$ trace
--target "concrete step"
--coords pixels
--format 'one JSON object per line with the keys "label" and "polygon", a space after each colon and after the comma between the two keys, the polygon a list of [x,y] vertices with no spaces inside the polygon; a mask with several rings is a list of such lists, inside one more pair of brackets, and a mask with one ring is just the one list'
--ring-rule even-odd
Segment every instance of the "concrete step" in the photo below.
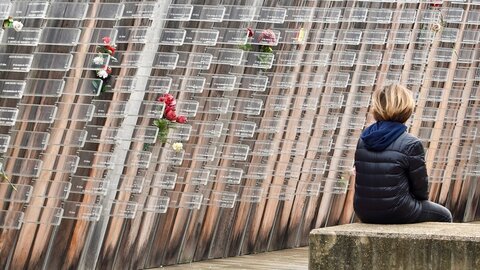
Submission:
{"label": "concrete step", "polygon": [[309,257],[309,269],[410,269],[480,269],[480,224],[454,223],[427,223],[396,225],[379,225],[355,223],[312,230],[310,234]]}

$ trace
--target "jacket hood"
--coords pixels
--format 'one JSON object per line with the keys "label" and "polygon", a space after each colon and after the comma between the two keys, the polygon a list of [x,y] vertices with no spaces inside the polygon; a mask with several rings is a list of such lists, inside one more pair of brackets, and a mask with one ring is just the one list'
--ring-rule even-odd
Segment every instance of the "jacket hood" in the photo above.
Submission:
{"label": "jacket hood", "polygon": [[362,132],[361,137],[367,149],[373,151],[383,151],[401,135],[405,132],[407,128],[404,124],[396,122],[384,121],[380,121],[375,123],[368,127]]}

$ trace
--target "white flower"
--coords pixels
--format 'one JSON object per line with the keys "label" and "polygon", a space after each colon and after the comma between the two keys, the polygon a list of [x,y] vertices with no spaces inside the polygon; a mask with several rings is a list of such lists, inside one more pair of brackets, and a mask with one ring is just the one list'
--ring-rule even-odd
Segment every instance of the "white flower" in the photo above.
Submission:
{"label": "white flower", "polygon": [[102,69],[97,71],[97,76],[103,79],[106,79],[109,75],[106,70]]}
{"label": "white flower", "polygon": [[93,59],[94,64],[98,65],[102,65],[104,62],[104,58],[102,56],[98,56]]}
{"label": "white flower", "polygon": [[19,21],[13,21],[12,26],[13,29],[18,32],[19,31],[21,31],[23,27],[23,23],[22,23]]}
{"label": "white flower", "polygon": [[442,26],[440,23],[434,23],[431,27],[432,31],[436,32],[440,30],[441,30]]}
{"label": "white flower", "polygon": [[183,149],[183,144],[179,142],[175,143],[172,144],[172,149],[176,152],[181,152]]}

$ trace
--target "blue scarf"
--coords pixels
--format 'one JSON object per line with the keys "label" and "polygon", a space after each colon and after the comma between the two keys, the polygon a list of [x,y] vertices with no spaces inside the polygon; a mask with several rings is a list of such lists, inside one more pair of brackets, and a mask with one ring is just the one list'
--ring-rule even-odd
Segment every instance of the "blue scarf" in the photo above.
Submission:
{"label": "blue scarf", "polygon": [[366,128],[361,134],[361,138],[365,144],[365,146],[368,150],[375,151],[382,151],[388,147],[392,143],[401,135],[405,132],[407,128],[404,124],[396,122],[384,121],[379,121]]}

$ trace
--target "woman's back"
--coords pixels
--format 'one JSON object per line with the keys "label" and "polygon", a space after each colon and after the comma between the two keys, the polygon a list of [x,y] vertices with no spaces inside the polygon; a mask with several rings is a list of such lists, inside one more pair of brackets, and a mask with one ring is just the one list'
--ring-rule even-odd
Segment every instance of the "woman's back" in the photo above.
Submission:
{"label": "woman's back", "polygon": [[[409,177],[417,177],[422,178],[422,175],[409,175],[409,169],[413,164],[412,153],[420,142],[416,138],[405,132],[393,140],[393,142],[380,151],[372,149],[370,145],[366,144],[363,139],[359,140],[355,157],[356,178],[355,187],[354,208],[356,213],[362,221],[372,223],[408,223],[417,218],[420,213],[420,201],[412,196],[410,188]],[[423,199],[427,199],[427,190],[426,179],[420,179],[426,182],[424,187],[417,191],[418,195]],[[416,174],[424,172],[417,171]]]}
{"label": "woman's back", "polygon": [[415,137],[407,133],[405,123],[413,113],[415,103],[410,91],[401,85],[391,85],[374,92],[372,99],[372,113],[377,122],[367,128],[363,131],[356,150],[355,157],[356,181],[355,185],[354,206],[355,212],[362,222],[373,223],[409,223],[431,221],[442,221],[451,222],[452,218],[450,211],[441,205],[428,201],[428,179],[425,161],[425,154],[421,142]]}

